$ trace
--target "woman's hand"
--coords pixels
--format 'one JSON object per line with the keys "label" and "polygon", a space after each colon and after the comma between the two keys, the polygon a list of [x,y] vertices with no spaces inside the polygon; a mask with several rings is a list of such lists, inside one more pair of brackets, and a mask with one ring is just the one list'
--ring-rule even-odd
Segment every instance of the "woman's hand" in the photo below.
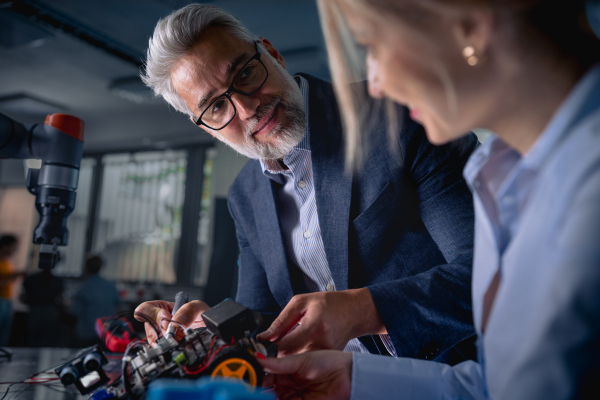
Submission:
{"label": "woman's hand", "polygon": [[352,354],[338,351],[325,350],[312,352],[281,358],[267,358],[258,360],[267,374],[263,383],[263,387],[269,387],[274,386],[274,390],[280,400],[296,399],[309,400],[334,399],[345,400],[349,399],[351,391]]}

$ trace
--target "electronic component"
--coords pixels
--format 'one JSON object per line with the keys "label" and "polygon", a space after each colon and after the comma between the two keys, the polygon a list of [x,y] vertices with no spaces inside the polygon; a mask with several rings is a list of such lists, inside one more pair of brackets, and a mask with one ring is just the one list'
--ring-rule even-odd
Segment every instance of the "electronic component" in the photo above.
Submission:
{"label": "electronic component", "polygon": [[155,379],[165,377],[195,379],[203,376],[233,378],[245,381],[252,386],[260,387],[264,375],[261,367],[255,357],[256,353],[275,358],[277,352],[276,347],[268,342],[257,342],[255,338],[257,329],[262,320],[262,315],[228,299],[204,313],[203,317],[210,328],[184,329],[184,338],[178,341],[173,337],[162,336],[157,328],[158,340],[154,346],[141,341],[136,341],[129,343],[123,355],[122,361],[121,378],[108,383],[102,368],[105,358],[96,346],[79,354],[71,361],[56,369],[65,387],[73,383],[83,395],[94,391],[91,395],[91,400],[104,400],[112,398],[119,400],[137,400],[143,398],[147,387]]}
{"label": "electronic component", "polygon": [[230,299],[227,299],[207,311],[201,315],[207,327],[213,334],[219,334],[225,341],[238,340],[253,333],[259,327],[262,322],[262,317],[258,314],[260,319],[258,322],[255,315],[251,310],[236,302]]}
{"label": "electronic component", "polygon": [[77,354],[75,358],[55,370],[60,379],[61,383],[66,387],[74,383],[81,394],[87,394],[110,381],[101,366],[108,363],[106,358],[102,353],[98,346],[93,346]]}

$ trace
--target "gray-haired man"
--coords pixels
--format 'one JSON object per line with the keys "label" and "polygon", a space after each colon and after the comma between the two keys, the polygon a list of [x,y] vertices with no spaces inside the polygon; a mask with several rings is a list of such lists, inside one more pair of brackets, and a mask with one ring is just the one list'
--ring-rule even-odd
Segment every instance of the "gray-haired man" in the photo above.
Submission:
{"label": "gray-haired man", "polygon": [[[364,133],[370,137],[372,156],[366,158],[363,170],[350,174],[344,172],[343,137],[335,98],[329,84],[308,75],[290,76],[285,70],[285,61],[267,39],[253,37],[236,18],[216,7],[193,4],[159,21],[149,47],[145,82],[197,125],[251,159],[230,189],[229,202],[240,246],[238,301],[253,309],[279,316],[263,337],[277,341],[281,355],[325,348],[383,352],[409,357],[434,358],[452,363],[465,360],[452,346],[473,335],[470,302],[473,214],[471,198],[460,171],[477,142],[473,135],[451,146],[433,147],[427,142],[422,127],[410,120],[404,107],[397,108],[401,128],[397,137],[404,161],[403,168],[387,149],[386,127],[380,123]],[[185,325],[202,323],[199,315],[208,306],[197,300],[182,307],[174,318]],[[141,304],[138,310],[158,320],[169,315],[173,304],[160,301]]]}

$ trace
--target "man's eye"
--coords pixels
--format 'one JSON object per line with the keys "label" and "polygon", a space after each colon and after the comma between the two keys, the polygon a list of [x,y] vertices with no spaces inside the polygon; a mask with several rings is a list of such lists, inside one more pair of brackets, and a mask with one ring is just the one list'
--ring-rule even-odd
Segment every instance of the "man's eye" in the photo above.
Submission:
{"label": "man's eye", "polygon": [[212,113],[215,114],[220,112],[224,105],[225,100],[223,99],[218,99],[220,100],[216,101],[212,108]]}
{"label": "man's eye", "polygon": [[253,67],[252,66],[248,66],[243,70],[242,70],[240,74],[240,78],[244,79],[250,76],[251,75],[253,71]]}

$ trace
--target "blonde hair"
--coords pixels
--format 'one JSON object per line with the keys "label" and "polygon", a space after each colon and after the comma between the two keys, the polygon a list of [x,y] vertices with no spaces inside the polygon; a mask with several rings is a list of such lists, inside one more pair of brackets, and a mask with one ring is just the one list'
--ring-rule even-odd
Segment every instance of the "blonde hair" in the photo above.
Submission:
{"label": "blonde hair", "polygon": [[[582,15],[585,16],[585,0],[385,0],[318,0],[318,6],[326,43],[334,88],[340,108],[345,133],[346,149],[346,168],[355,168],[361,166],[368,144],[361,133],[370,111],[365,92],[348,83],[365,79],[361,72],[361,63],[356,46],[351,36],[341,8],[340,3],[349,8],[356,14],[379,25],[400,24],[408,26],[415,39],[428,41],[427,28],[432,26],[438,15],[462,8],[486,7],[495,10],[511,10],[522,26],[536,31],[563,54],[576,57],[583,62],[587,58],[598,59],[598,40],[589,36],[590,28],[582,25]],[[445,88],[449,109],[454,111],[457,104],[454,87],[444,66],[438,60],[431,60],[434,69]],[[396,117],[394,105],[388,100],[386,105],[390,138],[396,135],[398,121]]]}
{"label": "blonde hair", "polygon": [[333,85],[340,111],[345,134],[346,159],[346,168],[350,169],[360,166],[362,162],[362,157],[365,152],[361,150],[369,143],[363,143],[362,137],[360,133],[367,116],[367,94],[357,85],[351,85],[351,83],[365,80],[360,67],[361,63],[360,57],[350,34],[345,20],[337,3],[333,1],[323,0],[318,0],[318,6],[325,39],[327,45],[329,62]]}

